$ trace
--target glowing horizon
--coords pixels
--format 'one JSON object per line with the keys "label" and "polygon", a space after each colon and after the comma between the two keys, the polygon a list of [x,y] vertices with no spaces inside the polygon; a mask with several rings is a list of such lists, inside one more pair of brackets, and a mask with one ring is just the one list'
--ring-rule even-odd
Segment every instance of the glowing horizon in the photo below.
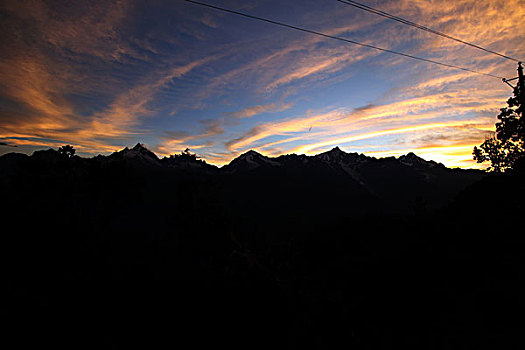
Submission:
{"label": "glowing horizon", "polygon": [[[151,5],[144,1],[123,0],[113,3],[97,1],[71,6],[52,5],[37,0],[2,3],[4,38],[0,44],[0,154],[14,151],[31,153],[35,150],[70,144],[83,156],[106,154],[140,142],[162,157],[189,148],[211,164],[222,165],[252,148],[270,156],[294,153],[315,154],[338,146],[345,151],[389,156],[412,152],[427,160],[432,159],[451,167],[480,168],[472,159],[472,148],[482,143],[489,132],[494,131],[497,114],[513,91],[496,79],[441,67],[255,21],[178,1],[162,1]],[[516,63],[464,45],[344,5],[338,2],[296,1],[283,2],[272,0],[266,2],[231,0],[224,2],[208,0],[213,4],[378,46],[510,78],[516,77]],[[525,15],[525,2],[518,0],[501,0],[481,3],[473,0],[449,1],[369,0],[367,4],[510,56],[525,58],[525,28],[519,25]]]}

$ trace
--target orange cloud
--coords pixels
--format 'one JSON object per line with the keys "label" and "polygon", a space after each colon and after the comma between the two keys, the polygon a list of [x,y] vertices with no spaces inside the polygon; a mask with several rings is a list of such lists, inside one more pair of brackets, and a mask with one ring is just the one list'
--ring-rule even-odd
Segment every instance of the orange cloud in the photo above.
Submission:
{"label": "orange cloud", "polygon": [[[81,143],[88,147],[103,149],[105,145],[98,145],[89,137],[85,139],[79,138],[79,132],[86,127],[86,121],[76,115],[75,107],[64,95],[85,90],[85,85],[78,83],[82,78],[68,66],[55,59],[65,50],[85,53],[89,52],[96,56],[113,57],[116,45],[112,47],[106,38],[115,36],[115,28],[124,15],[126,4],[122,1],[112,4],[90,3],[88,12],[76,7],[68,9],[74,12],[54,17],[53,11],[40,1],[16,1],[2,4],[2,9],[6,15],[5,36],[6,40],[2,47],[3,52],[0,61],[1,89],[4,97],[17,103],[18,108],[16,113],[3,112],[0,116],[0,137],[17,137],[26,138],[37,145],[51,143],[45,139],[63,140],[71,144]],[[25,44],[32,41],[32,45]]]}
{"label": "orange cloud", "polygon": [[135,133],[133,127],[139,123],[141,118],[151,115],[154,111],[147,106],[151,103],[160,89],[175,79],[180,78],[194,69],[220,57],[220,55],[215,55],[194,61],[182,66],[177,66],[172,68],[166,72],[159,72],[157,77],[153,79],[149,78],[116,97],[110,105],[108,109],[96,115],[90,124],[84,131],[90,137],[97,137],[101,138],[116,137]]}
{"label": "orange cloud", "polygon": [[162,155],[167,155],[175,153],[188,147],[194,150],[212,147],[214,143],[209,140],[210,139],[225,132],[221,120],[205,120],[200,122],[204,126],[204,130],[199,133],[194,133],[166,131],[161,143],[155,146],[155,150]]}
{"label": "orange cloud", "polygon": [[473,160],[472,153],[473,147],[478,144],[465,144],[467,145],[451,146],[427,147],[418,147],[393,150],[377,151],[368,151],[364,153],[367,155],[372,156],[380,158],[380,157],[399,156],[412,152],[427,160],[433,160],[440,163],[447,164],[448,167],[471,168],[483,169],[487,167]]}
{"label": "orange cloud", "polygon": [[382,136],[425,130],[447,127],[461,126],[465,125],[465,121],[451,121],[453,122],[448,122],[424,124],[412,126],[383,130],[360,134],[339,138],[332,139],[303,146],[298,147],[293,150],[294,153],[303,153],[308,154],[315,150],[318,150],[324,147],[330,146],[348,144],[346,143]]}
{"label": "orange cloud", "polygon": [[293,103],[282,104],[281,107],[274,103],[269,104],[252,106],[239,111],[230,113],[226,113],[225,115],[232,118],[239,119],[251,117],[259,114],[266,113],[272,113],[281,112],[293,107]]}
{"label": "orange cloud", "polygon": [[[82,71],[63,63],[70,53],[109,62],[124,62],[127,56],[139,60],[149,60],[123,36],[133,4],[128,1],[94,1],[69,7],[57,14],[43,1],[13,1],[3,3],[1,10],[16,21],[6,20],[0,60],[1,88],[2,96],[17,104],[16,112],[3,112],[0,116],[0,138],[26,138],[23,142],[46,145],[58,140],[73,144],[87,151],[104,151],[114,147],[110,143],[122,142],[153,132],[140,127],[143,120],[156,112],[153,106],[160,93],[169,88],[175,80],[232,52],[210,55],[199,60],[187,61],[162,70],[157,69],[134,80],[134,86],[126,89],[120,87],[110,93],[113,97],[106,107],[90,115],[80,114],[68,95],[96,89]],[[312,152],[325,146],[402,134],[405,149],[420,149],[424,147],[459,147],[456,143],[483,141],[482,130],[492,130],[497,112],[511,93],[507,86],[495,80],[415,62],[405,71],[398,71],[404,82],[395,82],[396,77],[388,77],[398,85],[364,108],[328,107],[322,113],[290,115],[283,119],[254,125],[244,132],[232,136],[223,124],[199,127],[194,134],[167,134],[159,141],[158,150],[172,152],[190,144],[194,148],[209,151],[210,157],[222,161],[248,148],[266,149],[275,154],[297,150]],[[256,55],[227,71],[216,69],[203,85],[188,93],[188,98],[200,103],[208,97],[222,94],[233,86],[247,88],[264,102],[220,117],[247,118],[263,113],[283,112],[293,105],[268,100],[269,96],[291,86],[298,92],[307,84],[324,82],[328,84],[348,78],[353,72],[348,68],[358,62],[381,65],[381,72],[392,71],[408,60],[381,54],[381,60],[371,60],[378,52],[309,35],[283,31],[283,41],[262,37],[246,42],[229,44],[235,51],[248,48]],[[436,29],[510,55],[522,57],[525,52],[525,26],[519,26],[525,16],[525,3],[521,0],[478,1],[466,0],[451,1],[403,0],[383,3],[385,10],[422,24],[431,23]],[[387,48],[402,48],[408,52],[510,77],[515,76],[515,65],[480,51],[371,15],[338,6],[336,12],[317,13],[300,18],[306,26],[331,34],[352,37],[359,34],[365,42]],[[221,23],[217,17],[205,15],[199,21],[220,31]],[[467,164],[467,148],[449,156]],[[468,140],[462,136],[462,123],[471,123],[473,131],[468,133]],[[227,151],[214,148],[220,134]],[[424,137],[439,129],[443,134],[443,138]],[[382,30],[373,27],[380,22]]]}
{"label": "orange cloud", "polygon": [[265,89],[270,90],[282,85],[291,83],[291,82],[309,77],[315,74],[323,73],[327,75],[332,74],[344,68],[344,67],[361,60],[371,55],[371,51],[367,54],[357,54],[351,50],[347,54],[336,52],[339,50],[324,50],[326,51],[303,57],[299,60],[294,60],[292,65],[290,71],[280,75],[278,78],[266,85]]}
{"label": "orange cloud", "polygon": [[[255,147],[272,147],[279,144],[300,140],[306,141],[327,136],[340,140],[336,135],[353,134],[369,130],[367,134],[373,134],[375,129],[383,129],[386,123],[397,126],[394,130],[400,130],[404,127],[417,129],[420,125],[434,125],[423,121],[437,118],[446,119],[454,119],[446,125],[461,125],[466,122],[460,120],[459,116],[471,114],[483,114],[488,110],[495,110],[502,105],[501,98],[487,94],[480,93],[476,95],[470,91],[458,93],[443,93],[413,98],[382,105],[371,105],[351,111],[342,109],[322,114],[305,117],[292,118],[282,121],[274,121],[257,125],[243,135],[227,142],[226,147],[232,151]],[[492,125],[495,118],[491,116],[477,119],[477,125],[482,124],[486,127]],[[258,142],[267,138],[279,136],[280,140],[262,144]]]}
{"label": "orange cloud", "polygon": [[[126,1],[118,1],[112,4],[101,2],[90,3],[88,10],[82,11],[83,5],[73,6],[69,9],[75,13],[59,16],[50,16],[53,12],[41,2],[20,2],[7,3],[4,10],[11,15],[8,20],[11,24],[6,35],[10,40],[5,43],[8,49],[0,60],[0,86],[3,96],[19,105],[16,114],[4,112],[0,115],[0,138],[25,138],[36,145],[48,145],[50,139],[72,144],[85,150],[96,151],[114,150],[115,146],[106,144],[137,135],[136,126],[141,122],[141,118],[151,115],[152,111],[149,106],[160,89],[199,66],[207,63],[220,56],[212,56],[156,72],[129,89],[117,95],[105,110],[91,115],[79,116],[73,103],[68,100],[67,94],[80,93],[97,88],[82,83],[85,78],[82,72],[75,71],[72,67],[61,64],[45,45],[24,46],[24,40],[14,40],[19,37],[38,36],[39,41],[53,46],[54,50],[60,54],[64,51],[86,54],[109,60],[118,60],[120,53],[133,56],[133,52],[124,52],[123,45],[119,40],[118,29],[125,16],[128,6]],[[27,33],[17,20],[38,29]]]}

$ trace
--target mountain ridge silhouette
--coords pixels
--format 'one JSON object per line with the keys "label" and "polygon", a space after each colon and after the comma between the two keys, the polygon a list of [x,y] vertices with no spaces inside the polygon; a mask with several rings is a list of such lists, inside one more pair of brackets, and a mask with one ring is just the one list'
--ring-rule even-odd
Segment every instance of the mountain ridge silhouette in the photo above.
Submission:
{"label": "mountain ridge silhouette", "polygon": [[[29,157],[10,155],[0,156],[0,163],[27,162],[38,162],[42,165],[60,163],[78,170],[87,167],[131,167],[145,176],[174,175],[173,171],[190,176],[207,177],[212,175],[232,192],[241,195],[237,185],[244,182],[249,182],[251,187],[257,186],[266,188],[265,193],[260,193],[267,203],[271,201],[271,196],[277,197],[281,195],[279,191],[295,196],[303,196],[302,191],[315,193],[329,201],[329,195],[340,196],[327,188],[329,183],[338,184],[342,193],[349,195],[357,193],[368,198],[365,202],[376,201],[376,206],[382,210],[397,210],[410,212],[414,201],[424,199],[429,208],[436,209],[445,205],[465,187],[481,179],[485,174],[481,171],[469,169],[451,169],[434,161],[427,161],[412,153],[398,157],[376,158],[357,153],[346,153],[338,147],[312,156],[291,154],[269,157],[252,150],[243,153],[224,166],[218,167],[207,163],[188,152],[161,158],[138,142],[133,148],[126,147],[107,156],[100,155],[90,158],[84,158],[75,156],[70,159],[64,157],[54,150],[36,151]],[[323,187],[327,194],[322,196]],[[20,167],[11,165],[14,170]],[[306,202],[316,202],[312,199]]]}
{"label": "mountain ridge silhouette", "polygon": [[[373,348],[426,348],[429,343],[452,344],[459,348],[479,348],[487,342],[494,348],[507,347],[521,338],[523,307],[520,289],[524,239],[518,228],[524,188],[520,174],[486,175],[479,171],[450,169],[412,155],[378,159],[335,149],[316,156],[286,155],[273,158],[249,151],[223,168],[212,167],[189,152],[159,159],[141,145],[108,155],[89,158],[63,155],[54,150],[35,151],[32,156],[12,153],[0,157],[0,190],[2,194],[3,254],[6,263],[8,334],[21,345],[52,342],[56,348],[159,348],[186,343],[201,347],[308,349]],[[491,215],[504,209],[508,216]]]}
{"label": "mountain ridge silhouette", "polygon": [[[438,163],[432,160],[427,161],[412,152],[396,157],[387,157],[377,158],[365,155],[361,153],[343,151],[337,146],[330,150],[314,155],[297,154],[293,153],[280,155],[275,157],[266,156],[254,150],[249,150],[239,155],[228,163],[221,166],[216,166],[196,157],[194,159],[200,161],[197,163],[205,163],[210,166],[220,169],[226,167],[231,167],[232,163],[237,163],[241,160],[254,157],[269,160],[278,163],[280,159],[292,158],[292,157],[304,159],[320,159],[326,161],[332,159],[350,156],[357,159],[368,159],[381,160],[396,159],[400,161],[411,162],[433,166],[445,167],[442,163]],[[91,157],[84,157],[76,156],[74,157],[85,159],[100,159],[139,158],[146,159],[149,163],[165,161],[171,157],[176,157],[181,155],[173,155],[166,157],[160,158],[152,151],[147,148],[144,144],[139,142],[132,148],[125,147],[108,155],[98,155]],[[40,150],[34,151],[30,157],[55,157],[54,149]],[[0,156],[0,158],[14,156],[7,156],[12,154],[25,155],[22,153],[14,152],[10,152]],[[480,171],[475,169],[461,169],[469,171]],[[460,169],[458,168],[448,168],[451,169]],[[58,159],[58,151],[56,156]]]}

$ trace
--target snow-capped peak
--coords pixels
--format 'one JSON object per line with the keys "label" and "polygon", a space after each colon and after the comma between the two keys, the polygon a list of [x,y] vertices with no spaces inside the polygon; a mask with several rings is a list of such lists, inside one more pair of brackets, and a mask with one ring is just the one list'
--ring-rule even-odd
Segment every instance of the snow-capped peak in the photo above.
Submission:
{"label": "snow-capped peak", "polygon": [[138,151],[149,151],[145,146],[145,145],[141,143],[137,143],[132,149]]}
{"label": "snow-capped peak", "polygon": [[233,160],[225,167],[236,170],[241,169],[253,169],[258,167],[264,165],[280,166],[280,163],[253,150],[249,150]]}
{"label": "snow-capped peak", "polygon": [[158,159],[158,157],[151,151],[147,148],[146,148],[144,144],[140,143],[137,143],[130,151],[141,154],[150,156]]}
{"label": "snow-capped peak", "polygon": [[407,165],[411,166],[415,164],[424,164],[428,163],[427,161],[412,152],[409,153],[398,157],[398,160],[404,164]]}
{"label": "snow-capped peak", "polygon": [[345,163],[352,162],[358,155],[355,153],[347,153],[343,151],[338,147],[337,146],[332,149],[328,151],[319,154],[315,156],[314,157],[322,161],[332,163]]}
{"label": "snow-capped peak", "polygon": [[246,159],[254,157],[261,157],[266,158],[266,157],[256,151],[252,150],[250,150],[246,152],[238,157],[240,159]]}
{"label": "snow-capped peak", "polygon": [[122,150],[114,153],[109,157],[123,157],[127,159],[138,159],[145,162],[153,164],[159,164],[159,158],[153,152],[148,149],[141,143],[137,143],[134,147],[130,149],[131,148],[126,147]]}
{"label": "snow-capped peak", "polygon": [[317,155],[317,156],[326,155],[336,156],[337,155],[342,155],[347,154],[347,153],[343,151],[337,146],[328,151],[326,151]]}

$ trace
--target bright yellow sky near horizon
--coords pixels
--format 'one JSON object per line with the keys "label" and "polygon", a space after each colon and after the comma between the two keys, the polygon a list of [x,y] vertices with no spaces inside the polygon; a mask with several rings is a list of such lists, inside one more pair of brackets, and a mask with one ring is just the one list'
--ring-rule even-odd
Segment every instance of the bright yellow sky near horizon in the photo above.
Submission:
{"label": "bright yellow sky near horizon", "polygon": [[[316,154],[338,146],[346,152],[357,152],[376,157],[395,156],[413,152],[425,159],[440,162],[450,167],[473,168],[485,167],[472,161],[472,150],[494,131],[497,114],[513,91],[499,79],[448,68],[265,23],[175,0],[154,2],[126,0],[110,2],[100,0],[78,3],[21,0],[1,3],[3,33],[0,48],[0,152],[30,152],[71,143],[82,156],[106,154],[140,142],[160,156],[176,153],[189,148],[211,164],[222,165],[252,148],[269,157],[292,153]],[[508,78],[516,77],[517,63],[436,35],[333,1],[226,1],[208,0],[211,4],[387,49]],[[525,2],[521,0],[476,1],[472,0],[361,0],[365,4],[512,57],[525,60]]]}

